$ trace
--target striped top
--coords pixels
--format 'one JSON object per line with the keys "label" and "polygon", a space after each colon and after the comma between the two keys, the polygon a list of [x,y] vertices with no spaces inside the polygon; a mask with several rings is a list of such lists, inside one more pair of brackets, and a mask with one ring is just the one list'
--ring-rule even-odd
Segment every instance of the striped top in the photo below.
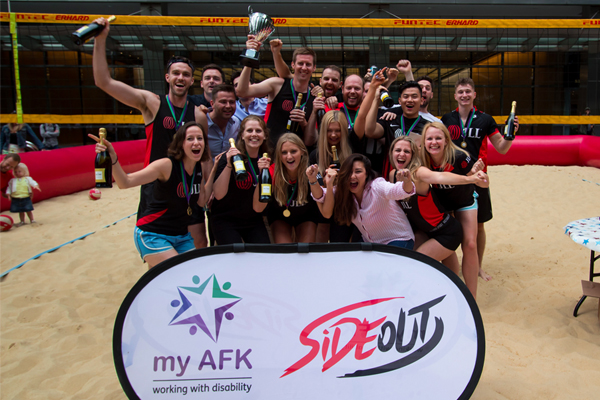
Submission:
{"label": "striped top", "polygon": [[[354,199],[357,210],[357,214],[352,221],[360,231],[364,241],[373,243],[386,244],[396,240],[414,240],[414,234],[405,213],[396,201],[407,198],[416,193],[414,184],[413,189],[410,193],[404,191],[402,182],[393,184],[382,178],[377,178],[366,185],[363,195],[362,205],[360,207],[355,197]],[[323,204],[327,189],[323,187],[324,195],[319,199],[314,199]]]}

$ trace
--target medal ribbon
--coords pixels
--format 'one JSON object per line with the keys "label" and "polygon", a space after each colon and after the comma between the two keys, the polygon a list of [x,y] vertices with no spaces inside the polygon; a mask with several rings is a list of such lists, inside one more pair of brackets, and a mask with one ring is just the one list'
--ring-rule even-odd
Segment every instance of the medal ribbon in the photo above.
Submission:
{"label": "medal ribbon", "polygon": [[248,163],[250,164],[253,180],[254,178],[253,185],[258,184],[258,180],[257,175],[255,171],[250,157],[247,151],[246,154],[248,158]]}
{"label": "medal ribbon", "polygon": [[353,129],[355,121],[359,111],[360,107],[357,109],[357,113],[355,115],[354,121],[350,118],[349,113],[345,105],[344,104],[343,108],[345,112],[347,118],[349,122],[350,128],[351,129]]}
{"label": "medal ribbon", "polygon": [[166,99],[167,103],[173,118],[176,123],[176,129],[178,129],[182,124],[183,118],[186,112],[188,104],[188,103],[187,99],[182,113],[180,116],[179,121],[176,117],[173,107],[171,103],[168,95],[167,94]]}
{"label": "medal ribbon", "polygon": [[[293,86],[293,79],[291,79],[290,82],[290,84],[294,100],[294,107],[297,102],[297,96],[295,92],[295,90]],[[302,103],[301,109],[303,110],[309,99],[311,94],[310,90],[309,88],[308,93],[306,99],[306,100],[303,105]]]}
{"label": "medal ribbon", "polygon": [[[189,204],[191,196],[191,190],[188,190],[187,183],[185,178],[185,174],[183,164],[181,161],[180,165],[182,177],[183,186],[185,195],[187,200],[188,206],[189,208]],[[193,189],[194,177],[195,179],[196,171],[196,166],[194,166],[194,169],[191,182],[190,189]]]}
{"label": "medal ribbon", "polygon": [[401,125],[402,133],[404,136],[408,136],[412,131],[413,129],[420,120],[421,118],[421,116],[419,116],[411,126],[409,129],[409,130],[406,134],[405,131],[404,117],[402,114],[401,119]]}
{"label": "medal ribbon", "polygon": [[286,209],[288,209],[296,190],[297,186],[297,181],[294,185],[292,193],[288,200],[286,204]]}
{"label": "medal ribbon", "polygon": [[472,110],[470,112],[471,117],[470,117],[466,130],[462,122],[462,119],[459,114],[459,120],[461,128],[461,133],[462,131],[461,137],[464,143],[465,141],[466,134],[469,130],[474,116],[474,108],[472,108]]}

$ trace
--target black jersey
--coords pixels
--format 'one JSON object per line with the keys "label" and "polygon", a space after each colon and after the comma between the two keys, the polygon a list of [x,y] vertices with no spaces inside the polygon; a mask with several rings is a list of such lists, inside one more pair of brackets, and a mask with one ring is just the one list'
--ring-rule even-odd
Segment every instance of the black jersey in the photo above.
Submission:
{"label": "black jersey", "polygon": [[[292,91],[293,79],[284,79],[282,86],[272,102],[268,103],[264,119],[269,129],[269,140],[272,148],[276,148],[277,141],[287,130],[287,123],[289,119],[290,112],[294,109],[296,98],[294,95],[295,91]],[[303,95],[302,105],[304,103],[305,118],[308,122],[311,113],[314,99],[310,94],[310,89]],[[302,139],[304,134],[300,126],[296,132]]]}
{"label": "black jersey", "polygon": [[211,208],[211,217],[215,224],[220,220],[229,221],[239,228],[246,228],[263,223],[261,214],[254,211],[253,206],[254,194],[257,181],[261,177],[255,177],[253,171],[260,175],[257,164],[258,158],[245,159],[245,165],[248,175],[246,181],[236,181],[231,168],[226,168],[227,162],[227,157],[222,157],[219,161],[214,181],[215,179],[215,183],[222,173],[231,174],[227,193],[221,200],[214,198]]}
{"label": "black jersey", "polygon": [[189,203],[186,197],[181,168],[182,162],[169,157],[172,164],[172,169],[171,174],[168,180],[164,182],[157,180],[152,185],[152,196],[147,199],[146,207],[140,211],[136,225],[140,230],[174,236],[179,235],[183,235],[187,233],[191,217],[187,214],[188,207],[195,203],[197,204],[202,184],[202,170],[200,161],[196,165],[192,184],[192,175],[188,175],[184,168],[184,172],[186,188],[191,192]]}
{"label": "black jersey", "polygon": [[[160,95],[160,107],[153,121],[149,124],[145,126],[146,136],[147,138],[144,163],[144,167],[156,160],[167,157],[168,149],[177,130],[176,126],[177,122],[173,117],[166,99],[166,95]],[[154,193],[153,187],[153,183],[141,185],[137,219],[140,219],[143,215],[146,207]],[[188,101],[184,117],[183,115],[182,124],[195,120],[195,108],[194,104]],[[173,106],[173,110],[177,119],[181,117],[183,108]]]}
{"label": "black jersey", "polygon": [[[476,160],[480,158],[485,162],[485,167],[484,171],[487,171],[487,148],[488,144],[487,137],[496,134],[500,132],[498,126],[495,121],[490,115],[478,110],[474,106],[474,115],[470,127],[466,133],[464,140],[467,144],[466,151]],[[461,146],[463,141],[460,115],[457,109],[442,116],[442,122],[448,127],[452,140],[456,145]],[[467,121],[464,125],[466,130],[472,114],[469,114]]]}
{"label": "black jersey", "polygon": [[[436,184],[431,186],[447,211],[455,211],[461,208],[469,206],[473,204],[474,200],[473,196],[474,188],[474,184],[462,185],[442,185]],[[466,175],[472,168],[475,161],[472,158],[461,151],[456,151],[455,156],[455,161],[453,165],[447,165],[443,168],[435,166],[431,168],[434,171],[455,173],[461,175]]]}
{"label": "black jersey", "polygon": [[203,94],[199,95],[187,95],[188,101],[192,102],[195,106],[205,105],[207,108],[211,107],[210,103],[211,102],[207,100]]}
{"label": "black jersey", "polygon": [[[160,95],[160,107],[153,121],[145,126],[146,135],[147,139],[144,166],[145,166],[158,159],[167,157],[167,151],[172,141],[174,135],[178,128],[176,125],[177,121],[173,117],[166,99],[166,95]],[[182,124],[195,120],[195,108],[194,104],[188,101],[185,114],[182,120]],[[179,119],[184,109],[173,106],[173,110],[175,114],[175,118]]]}

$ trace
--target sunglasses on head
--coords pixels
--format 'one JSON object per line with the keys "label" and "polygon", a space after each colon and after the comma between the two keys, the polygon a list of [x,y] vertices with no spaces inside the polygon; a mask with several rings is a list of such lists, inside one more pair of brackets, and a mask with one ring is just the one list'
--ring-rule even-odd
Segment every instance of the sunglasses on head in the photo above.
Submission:
{"label": "sunglasses on head", "polygon": [[188,65],[192,70],[192,74],[195,70],[195,68],[191,61],[188,58],[184,57],[175,56],[170,59],[167,65],[167,71],[169,71],[171,66],[175,63],[184,63]]}

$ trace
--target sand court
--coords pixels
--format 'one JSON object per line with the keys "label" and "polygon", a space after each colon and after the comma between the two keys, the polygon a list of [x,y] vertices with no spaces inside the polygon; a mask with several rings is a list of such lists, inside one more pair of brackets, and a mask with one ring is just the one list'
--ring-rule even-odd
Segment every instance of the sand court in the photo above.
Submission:
{"label": "sand court", "polygon": [[[584,302],[576,319],[571,314],[581,295],[581,280],[588,277],[590,251],[564,235],[563,227],[571,221],[600,215],[600,169],[590,167],[492,166],[490,172],[494,219],[487,224],[488,244],[483,268],[494,277],[490,282],[479,281],[478,302],[484,321],[487,346],[484,371],[472,399],[591,399],[600,396],[600,324],[597,314],[598,300],[590,298]],[[116,188],[103,190],[101,201],[90,201],[86,191],[35,203],[34,217],[40,223],[22,227],[0,234],[1,272],[5,271],[37,254],[90,232],[96,233],[27,263],[4,278],[0,284],[1,306],[0,379],[1,399],[125,399],[114,369],[112,354],[112,333],[115,316],[124,297],[147,268],[141,261],[133,243],[134,216],[107,228],[102,228],[137,211],[139,188],[120,190]]]}

